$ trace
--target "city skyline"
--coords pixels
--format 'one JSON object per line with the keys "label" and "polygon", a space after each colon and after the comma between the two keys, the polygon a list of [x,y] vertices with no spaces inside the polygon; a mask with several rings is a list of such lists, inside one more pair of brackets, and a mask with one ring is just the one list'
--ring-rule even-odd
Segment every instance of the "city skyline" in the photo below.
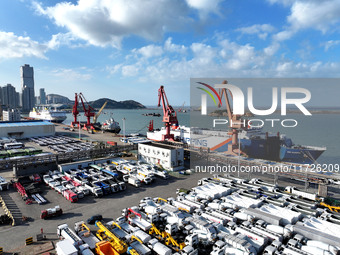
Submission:
{"label": "city skyline", "polygon": [[[16,0],[0,2],[0,45],[4,45],[0,51],[0,82],[12,84],[18,91],[21,84],[18,68],[26,63],[34,67],[36,95],[41,87],[50,93],[64,95],[72,100],[74,93],[83,92],[89,101],[105,97],[119,101],[130,99],[138,101],[145,105],[157,105],[157,89],[163,84],[173,105],[182,105],[184,101],[189,102],[190,77],[221,77],[226,78],[249,77],[338,78],[340,71],[340,38],[339,34],[340,12],[340,0],[328,0],[324,1],[286,0],[243,1],[241,6],[238,1],[206,0],[168,0],[160,2],[150,1],[122,1],[118,0],[106,1],[50,1]],[[331,106],[338,102],[331,100],[323,104]],[[150,15],[150,10],[154,10],[154,15]]]}

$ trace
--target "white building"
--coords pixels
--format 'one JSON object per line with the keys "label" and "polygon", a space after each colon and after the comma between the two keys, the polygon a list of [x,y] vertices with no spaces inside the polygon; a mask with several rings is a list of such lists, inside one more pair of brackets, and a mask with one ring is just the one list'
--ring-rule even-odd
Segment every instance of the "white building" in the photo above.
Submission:
{"label": "white building", "polygon": [[161,144],[157,144],[147,143],[149,144],[142,143],[138,143],[138,159],[145,162],[162,166],[165,169],[169,171],[176,171],[184,169],[184,148],[177,148],[170,146]]}
{"label": "white building", "polygon": [[38,136],[48,136],[55,135],[55,126],[53,123],[42,121],[22,121],[18,122],[0,122],[0,137],[8,137],[18,139],[23,139]]}
{"label": "white building", "polygon": [[21,119],[20,111],[17,109],[10,109],[12,110],[3,111],[3,121],[20,121]]}

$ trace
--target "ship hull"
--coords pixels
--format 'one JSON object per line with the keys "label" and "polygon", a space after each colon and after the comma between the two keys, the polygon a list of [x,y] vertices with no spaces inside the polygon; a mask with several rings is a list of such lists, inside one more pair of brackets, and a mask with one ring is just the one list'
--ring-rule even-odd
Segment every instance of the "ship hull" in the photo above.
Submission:
{"label": "ship hull", "polygon": [[300,163],[307,164],[314,163],[321,155],[325,150],[326,149],[321,149],[301,148],[289,148],[282,146],[281,145],[280,152],[280,160],[286,162]]}
{"label": "ship hull", "polygon": [[[297,146],[288,147],[282,145],[283,141],[279,136],[265,136],[261,137],[259,136],[256,138],[252,138],[246,137],[240,138],[241,144],[241,151],[245,153],[248,157],[273,161],[277,161],[297,163],[306,163],[304,164],[315,162],[327,148],[306,146],[296,147]],[[190,132],[189,128],[182,127],[177,130],[173,130],[169,131],[174,135],[176,141],[180,141],[194,147],[201,147],[210,148],[210,151],[221,152],[227,152],[232,140],[230,133],[223,131],[213,131],[205,130],[199,131],[195,130]],[[163,128],[159,131],[147,132],[147,138],[154,141],[161,141],[166,132]]]}

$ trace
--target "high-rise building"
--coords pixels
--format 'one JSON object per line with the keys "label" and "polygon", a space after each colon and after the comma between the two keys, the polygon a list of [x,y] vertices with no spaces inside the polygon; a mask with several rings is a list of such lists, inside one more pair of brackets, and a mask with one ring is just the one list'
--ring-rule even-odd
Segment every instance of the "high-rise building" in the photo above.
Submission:
{"label": "high-rise building", "polygon": [[39,90],[40,94],[39,96],[40,100],[40,104],[46,104],[46,95],[45,90],[46,89],[42,88]]}
{"label": "high-rise building", "polygon": [[11,84],[7,84],[7,85],[1,88],[0,87],[1,91],[0,95],[1,97],[1,104],[5,106],[7,108],[12,108],[14,109],[18,107],[19,105],[18,94],[16,91],[15,86],[14,88]]}
{"label": "high-rise building", "polygon": [[33,67],[32,67],[27,64],[24,64],[26,65],[20,67],[21,75],[21,79],[22,99],[22,108],[23,112],[27,112],[31,110],[35,105],[34,81],[34,74]]}

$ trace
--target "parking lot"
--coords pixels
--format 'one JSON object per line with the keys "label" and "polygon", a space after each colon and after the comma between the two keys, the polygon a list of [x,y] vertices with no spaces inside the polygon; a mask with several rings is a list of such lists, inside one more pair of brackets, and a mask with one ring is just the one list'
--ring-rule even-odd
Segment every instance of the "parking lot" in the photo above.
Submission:
{"label": "parking lot", "polygon": [[[18,192],[12,188],[8,191],[3,191],[0,194],[8,204],[16,221],[16,226],[0,226],[0,247],[3,247],[5,251],[15,252],[23,246],[26,238],[33,237],[40,233],[42,228],[44,233],[49,240],[57,240],[56,230],[58,225],[66,223],[71,227],[78,221],[85,220],[91,216],[99,213],[103,215],[105,222],[121,216],[121,210],[138,204],[141,199],[145,197],[161,197],[166,198],[175,196],[176,189],[181,188],[185,188],[189,189],[196,186],[199,179],[206,177],[211,177],[211,173],[193,173],[195,174],[185,176],[181,175],[173,176],[166,180],[158,177],[156,181],[149,185],[144,184],[138,188],[128,185],[126,190],[108,195],[100,198],[95,198],[91,196],[87,196],[76,203],[72,203],[59,194],[54,190],[44,184],[39,184],[42,189],[42,194],[48,203],[43,205],[39,205],[35,203],[27,205],[22,199]],[[59,205],[63,210],[64,214],[60,217],[44,220],[40,219],[41,210],[53,207]],[[299,188],[303,189],[304,185],[301,181],[294,181],[283,178],[279,180],[279,185],[284,186],[293,185]],[[241,174],[241,178],[252,178],[256,177],[269,182],[273,182],[273,176],[267,175],[250,176]],[[332,195],[339,194],[339,188],[334,186],[329,188]],[[7,179],[11,179],[11,171],[0,172]],[[309,192],[317,192],[317,187],[313,185],[309,187]],[[22,220],[22,215],[31,218],[31,220],[24,222]],[[92,231],[97,229],[92,226]]]}
{"label": "parking lot", "polygon": [[[207,174],[195,174],[190,176],[180,177],[175,177],[171,176],[168,180],[158,179],[150,185],[142,185],[139,189],[129,185],[126,191],[111,194],[100,198],[96,198],[88,196],[76,203],[71,203],[51,189],[43,184],[42,185],[43,190],[42,195],[50,202],[44,205],[32,204],[26,205],[19,194],[13,188],[9,191],[2,192],[1,195],[17,206],[15,217],[17,222],[17,226],[0,226],[0,247],[3,247],[5,251],[14,251],[16,247],[23,246],[25,239],[40,233],[42,228],[47,237],[51,239],[57,238],[56,233],[57,225],[65,223],[72,227],[76,221],[85,220],[95,214],[101,213],[106,220],[119,217],[123,208],[129,207],[138,204],[141,199],[148,196],[153,197],[157,196],[166,198],[171,196],[175,196],[176,189],[184,187],[188,188],[196,186],[198,180]],[[53,207],[59,204],[64,213],[61,217],[45,220],[39,219],[41,210]],[[32,217],[32,221],[22,222],[21,217],[23,216]]]}

